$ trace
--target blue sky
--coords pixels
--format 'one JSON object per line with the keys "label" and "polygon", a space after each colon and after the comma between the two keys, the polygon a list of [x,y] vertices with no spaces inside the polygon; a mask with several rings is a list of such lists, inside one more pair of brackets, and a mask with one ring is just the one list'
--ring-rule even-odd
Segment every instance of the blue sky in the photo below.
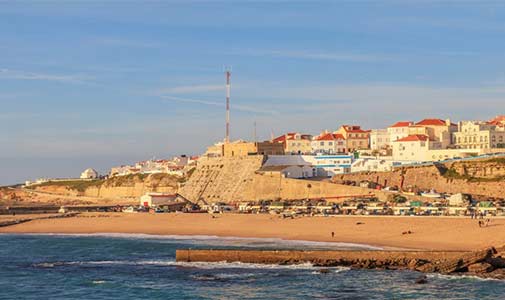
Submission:
{"label": "blue sky", "polygon": [[341,123],[357,123],[369,128],[384,127],[399,120],[417,120],[426,117],[461,119],[488,119],[505,111],[505,4],[491,1],[315,1],[306,2],[278,1],[247,2],[243,1],[202,2],[180,1],[150,2],[103,2],[54,1],[0,1],[0,185],[43,176],[54,177],[77,176],[82,169],[91,166],[103,172],[113,165],[154,157],[166,157],[179,154],[199,154],[210,144],[224,137],[224,81],[223,66],[232,66],[232,138],[251,139],[255,120],[259,137],[267,139],[271,132],[302,131],[315,134],[324,129],[336,129]]}

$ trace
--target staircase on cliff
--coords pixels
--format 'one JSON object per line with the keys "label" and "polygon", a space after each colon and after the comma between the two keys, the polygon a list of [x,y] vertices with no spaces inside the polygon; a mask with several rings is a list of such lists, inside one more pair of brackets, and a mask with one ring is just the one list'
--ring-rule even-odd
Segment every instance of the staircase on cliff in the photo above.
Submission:
{"label": "staircase on cliff", "polygon": [[181,190],[180,194],[194,202],[212,203],[213,202],[237,202],[246,200],[243,191],[252,183],[255,172],[260,168],[263,162],[263,156],[249,156],[245,157],[221,158],[203,158],[199,160],[196,170]]}

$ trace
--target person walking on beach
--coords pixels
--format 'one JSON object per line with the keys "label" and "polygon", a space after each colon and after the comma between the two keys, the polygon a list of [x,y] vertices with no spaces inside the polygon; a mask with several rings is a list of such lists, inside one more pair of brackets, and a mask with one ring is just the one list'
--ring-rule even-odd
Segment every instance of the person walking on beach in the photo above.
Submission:
{"label": "person walking on beach", "polygon": [[334,232],[331,232],[331,235],[333,239],[334,237]]}

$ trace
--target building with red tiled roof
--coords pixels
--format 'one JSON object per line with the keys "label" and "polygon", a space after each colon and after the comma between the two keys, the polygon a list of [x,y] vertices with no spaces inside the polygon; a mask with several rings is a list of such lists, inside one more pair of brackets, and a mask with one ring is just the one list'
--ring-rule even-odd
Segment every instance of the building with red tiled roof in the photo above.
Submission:
{"label": "building with red tiled roof", "polygon": [[370,140],[369,142],[370,134],[370,130],[363,130],[360,126],[356,125],[342,125],[335,133],[341,134],[345,138],[346,142],[346,152],[354,152],[355,150],[359,150],[370,149]]}
{"label": "building with red tiled roof", "polygon": [[446,121],[445,121],[441,119],[424,119],[416,123],[416,125],[429,126],[443,126],[447,125]]}
{"label": "building with red tiled roof", "polygon": [[333,133],[325,131],[319,135],[313,138],[311,143],[312,153],[333,154],[344,153],[346,149],[346,140],[342,134]]}
{"label": "building with red tiled roof", "polygon": [[441,149],[441,143],[433,140],[427,135],[416,134],[404,137],[397,140],[392,143],[393,155],[393,159],[397,161],[426,161],[430,150],[435,150]]}
{"label": "building with red tiled roof", "polygon": [[421,134],[422,135],[428,135],[432,140],[441,142],[444,149],[449,147],[452,142],[452,137],[453,133],[457,131],[458,127],[457,124],[452,123],[449,119],[445,120],[433,118],[428,118],[418,122],[413,126],[409,126],[409,135]]}
{"label": "building with red tiled roof", "polygon": [[389,138],[391,142],[398,140],[409,135],[409,127],[415,124],[411,121],[400,121],[387,128],[390,138]]}
{"label": "building with red tiled roof", "polygon": [[389,128],[404,127],[408,127],[414,124],[412,121],[400,121],[396,123],[389,127]]}
{"label": "building with red tiled roof", "polygon": [[487,122],[489,124],[498,126],[503,127],[505,127],[505,115],[499,115],[492,119]]}
{"label": "building with red tiled roof", "polygon": [[284,152],[287,154],[307,154],[311,153],[311,142],[312,136],[308,134],[303,134],[294,132],[290,132],[276,138],[271,141],[277,143],[282,143],[284,147]]}
{"label": "building with red tiled roof", "polygon": [[397,140],[397,142],[407,142],[418,141],[422,141],[427,142],[425,141],[430,141],[430,138],[426,135],[410,135],[408,136]]}

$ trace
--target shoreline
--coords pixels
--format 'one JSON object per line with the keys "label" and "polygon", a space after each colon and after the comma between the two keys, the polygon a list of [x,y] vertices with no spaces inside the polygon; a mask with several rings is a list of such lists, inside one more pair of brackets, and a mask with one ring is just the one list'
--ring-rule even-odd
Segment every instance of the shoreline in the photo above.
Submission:
{"label": "shoreline", "polygon": [[[177,240],[180,241],[203,242],[207,241],[242,242],[258,242],[273,243],[265,247],[276,247],[281,248],[285,247],[289,250],[289,246],[300,247],[304,246],[310,249],[335,249],[333,250],[343,249],[351,251],[421,251],[418,249],[413,249],[374,245],[369,244],[333,241],[296,240],[273,237],[228,236],[210,235],[189,235],[167,234],[130,233],[112,232],[76,233],[47,232],[45,233],[35,232],[0,232],[0,236],[4,235],[23,236],[51,236],[74,237],[93,237],[133,239]],[[253,248],[261,248],[257,246],[249,246],[245,244],[242,246]],[[455,249],[454,252],[460,252]]]}
{"label": "shoreline", "polygon": [[[207,214],[172,214],[83,213],[74,217],[54,219],[35,220],[21,224],[0,228],[0,233],[37,234],[132,234],[139,234],[158,236],[215,236],[221,238],[278,239],[284,241],[294,241],[342,243],[365,245],[387,249],[436,250],[451,251],[468,251],[505,244],[505,219],[492,219],[490,227],[479,228],[477,221],[465,218],[417,217],[382,217],[364,216],[322,217],[304,217],[292,219],[283,219],[273,215],[222,214],[215,216]],[[410,230],[412,234],[402,234]],[[333,231],[334,237],[330,236]]]}

